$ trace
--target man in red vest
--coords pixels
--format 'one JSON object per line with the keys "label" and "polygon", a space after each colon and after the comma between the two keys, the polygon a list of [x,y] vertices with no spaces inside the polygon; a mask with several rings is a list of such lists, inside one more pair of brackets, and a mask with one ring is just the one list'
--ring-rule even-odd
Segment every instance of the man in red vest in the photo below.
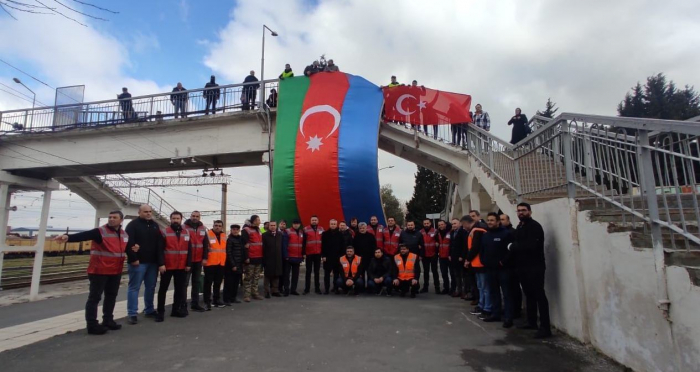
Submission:
{"label": "man in red vest", "polygon": [[367,227],[367,231],[375,237],[376,241],[376,247],[383,249],[384,228],[379,222],[377,216],[370,216],[370,223]]}
{"label": "man in red vest", "polygon": [[250,219],[250,225],[245,226],[242,233],[245,248],[244,252],[244,272],[245,276],[244,283],[244,302],[250,302],[251,298],[257,300],[263,300],[263,297],[259,295],[259,280],[262,272],[263,252],[262,235],[259,228],[260,224],[260,219],[258,215],[253,215]]}
{"label": "man in red vest", "polygon": [[209,239],[207,239],[207,230],[201,221],[201,213],[198,211],[193,211],[189,219],[184,222],[184,228],[189,232],[192,245],[192,263],[191,270],[188,274],[187,282],[191,284],[191,297],[190,308],[194,311],[201,312],[206,310],[199,305],[199,295],[202,284],[202,268],[207,265],[207,256],[209,249]]}
{"label": "man in red vest", "polygon": [[183,218],[182,213],[175,211],[170,214],[170,223],[168,227],[161,229],[164,242],[159,250],[158,258],[160,277],[160,286],[158,292],[157,312],[156,319],[157,322],[163,322],[165,310],[165,299],[171,280],[174,280],[174,292],[171,316],[184,318],[188,315],[186,303],[187,278],[187,274],[190,270],[191,266],[192,245],[189,233],[183,229],[181,224]]}
{"label": "man in red vest", "polygon": [[394,264],[392,276],[394,278],[393,285],[400,293],[400,297],[404,297],[410,288],[411,298],[415,298],[419,290],[419,282],[421,270],[418,261],[418,256],[414,253],[410,253],[409,249],[405,244],[400,244],[399,247],[400,253],[394,257]]}
{"label": "man in red vest", "polygon": [[[91,240],[90,259],[87,271],[90,284],[88,298],[85,309],[85,316],[88,334],[103,335],[109,330],[120,330],[122,326],[114,321],[113,313],[121,279],[126,255],[125,250],[129,237],[121,227],[123,220],[123,215],[121,211],[113,211],[109,213],[107,224],[91,230],[75,234],[58,236],[55,240],[61,242],[79,242]],[[104,294],[103,313],[103,324],[98,323],[97,316],[98,305]],[[138,253],[139,247],[137,243],[132,249]]]}
{"label": "man in red vest", "polygon": [[[285,294],[289,294],[298,296],[297,288],[299,276],[300,264],[305,258],[303,252],[304,232],[301,226],[301,221],[298,219],[294,219],[292,223],[292,228],[287,230],[288,241],[286,262],[285,263],[285,271],[283,277],[283,283]],[[290,283],[290,273],[291,275],[291,286]]]}
{"label": "man in red vest", "polygon": [[388,217],[387,220],[388,226],[384,229],[383,238],[383,253],[392,259],[398,252],[398,245],[401,234],[401,228],[397,226],[394,217]]}
{"label": "man in red vest", "polygon": [[450,253],[451,235],[447,228],[447,223],[443,220],[438,220],[438,230],[436,236],[436,242],[439,260],[439,266],[442,278],[443,286],[442,294],[450,294]]}
{"label": "man in red vest", "polygon": [[432,272],[436,295],[440,293],[440,288],[438,268],[438,263],[436,237],[436,231],[432,226],[431,219],[423,219],[423,229],[420,231],[423,238],[423,247],[421,261],[425,272],[424,283],[421,293],[427,293],[430,280],[430,272]]}
{"label": "man in red vest", "polygon": [[[205,307],[207,311],[211,311],[212,306],[220,308],[225,307],[224,303],[220,300],[221,286],[225,274],[226,256],[226,246],[227,238],[223,228],[223,222],[219,220],[214,221],[212,230],[207,231],[206,239],[208,242],[208,251],[207,260],[204,267],[205,278],[204,281],[204,297]],[[212,300],[212,284],[213,286],[213,303]]]}
{"label": "man in red vest", "polygon": [[322,293],[320,289],[320,272],[322,245],[321,239],[324,231],[323,227],[318,226],[318,217],[314,215],[310,220],[310,225],[304,228],[303,255],[306,255],[306,270],[304,295],[309,294],[311,283],[311,272],[314,271],[314,279],[315,293],[320,294]]}
{"label": "man in red vest", "polygon": [[340,276],[336,281],[336,289],[341,288],[349,295],[358,295],[364,288],[363,272],[364,268],[361,257],[355,255],[354,248],[351,246],[347,246],[345,250],[346,254],[340,258],[339,262],[340,264]]}

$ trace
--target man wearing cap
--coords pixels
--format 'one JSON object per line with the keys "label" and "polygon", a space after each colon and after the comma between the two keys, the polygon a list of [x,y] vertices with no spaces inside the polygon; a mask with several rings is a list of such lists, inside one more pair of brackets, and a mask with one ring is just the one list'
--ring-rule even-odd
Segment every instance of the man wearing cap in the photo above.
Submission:
{"label": "man wearing cap", "polygon": [[[285,270],[283,276],[283,284],[285,295],[293,295],[298,296],[297,288],[299,276],[300,264],[305,258],[303,251],[304,232],[301,226],[301,222],[298,218],[293,220],[292,225],[293,226],[286,231],[288,237],[287,254],[285,261]],[[291,282],[290,279],[290,273],[291,275]]]}
{"label": "man wearing cap", "polygon": [[237,224],[231,224],[229,233],[226,244],[226,262],[224,280],[224,287],[223,296],[224,304],[228,306],[233,303],[241,303],[237,300],[238,288],[241,282],[243,270],[243,264],[246,258],[245,255],[244,241],[241,235],[241,227]]}

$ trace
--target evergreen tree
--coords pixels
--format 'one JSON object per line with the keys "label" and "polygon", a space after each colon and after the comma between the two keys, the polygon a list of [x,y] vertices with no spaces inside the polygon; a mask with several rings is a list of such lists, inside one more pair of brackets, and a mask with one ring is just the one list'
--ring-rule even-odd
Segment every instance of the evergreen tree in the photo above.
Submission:
{"label": "evergreen tree", "polygon": [[404,225],[405,217],[399,201],[393,193],[392,188],[390,184],[382,185],[380,190],[384,211],[387,218],[391,217],[395,218],[397,224],[403,227]]}
{"label": "evergreen tree", "polygon": [[445,204],[448,182],[447,178],[437,173],[422,167],[418,165],[418,172],[416,173],[414,193],[410,201],[406,204],[407,210],[406,221],[414,220],[419,221],[419,227],[421,221],[430,213],[441,213],[445,208]]}
{"label": "evergreen tree", "polygon": [[673,81],[667,82],[666,76],[659,72],[659,74],[648,77],[645,85],[643,86],[639,83],[633,88],[631,93],[626,94],[624,100],[618,104],[618,115],[625,117],[635,117],[680,120],[685,120],[700,115],[700,94],[695,91],[693,87],[686,85],[683,90],[679,90]]}
{"label": "evergreen tree", "polygon": [[553,118],[556,113],[556,112],[560,109],[556,107],[556,103],[553,103],[549,97],[546,104],[546,107],[544,111],[540,111],[538,110],[536,114],[537,115],[549,118]]}

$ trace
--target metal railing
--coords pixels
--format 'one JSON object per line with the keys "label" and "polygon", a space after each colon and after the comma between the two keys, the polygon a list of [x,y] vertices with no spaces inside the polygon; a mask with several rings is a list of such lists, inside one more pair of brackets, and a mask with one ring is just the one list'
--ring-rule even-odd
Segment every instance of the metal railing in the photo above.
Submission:
{"label": "metal railing", "polygon": [[[163,220],[168,221],[171,213],[177,210],[151,188],[143,187],[134,184],[127,178],[122,175],[112,175],[108,176],[96,177],[102,185],[119,196],[128,203],[135,204],[146,204],[150,205],[155,215]],[[123,187],[124,184],[133,184],[133,187]],[[112,187],[113,183],[120,187]]]}
{"label": "metal railing", "polygon": [[[195,89],[179,92],[170,92],[124,99],[119,99],[27,109],[0,112],[0,132],[11,133],[50,131],[80,127],[87,127],[118,124],[128,122],[160,121],[175,118],[206,115],[210,113],[216,113],[246,110],[255,110],[266,106],[260,104],[256,85],[263,84],[266,92],[278,86],[278,80],[268,80],[263,82],[225,85],[212,89]],[[211,107],[214,102],[215,108]]]}

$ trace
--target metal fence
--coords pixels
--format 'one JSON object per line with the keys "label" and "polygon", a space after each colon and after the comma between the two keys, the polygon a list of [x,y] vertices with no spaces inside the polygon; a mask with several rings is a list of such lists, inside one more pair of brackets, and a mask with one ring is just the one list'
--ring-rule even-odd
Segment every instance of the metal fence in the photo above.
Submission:
{"label": "metal fence", "polygon": [[[106,187],[129,203],[134,204],[146,204],[150,205],[155,215],[165,221],[168,221],[171,213],[177,210],[165,200],[155,191],[150,188],[144,187],[134,184],[127,178],[121,175],[98,176],[98,180]],[[124,187],[125,184],[134,185],[130,187]]]}
{"label": "metal fence", "polygon": [[0,132],[12,133],[52,131],[80,127],[87,127],[118,124],[128,122],[158,121],[177,118],[206,115],[210,113],[216,113],[265,108],[265,101],[261,107],[258,84],[264,84],[265,93],[278,86],[277,80],[268,80],[263,82],[226,85],[211,89],[195,89],[179,92],[170,92],[124,99],[119,99],[45,107],[0,112]]}

